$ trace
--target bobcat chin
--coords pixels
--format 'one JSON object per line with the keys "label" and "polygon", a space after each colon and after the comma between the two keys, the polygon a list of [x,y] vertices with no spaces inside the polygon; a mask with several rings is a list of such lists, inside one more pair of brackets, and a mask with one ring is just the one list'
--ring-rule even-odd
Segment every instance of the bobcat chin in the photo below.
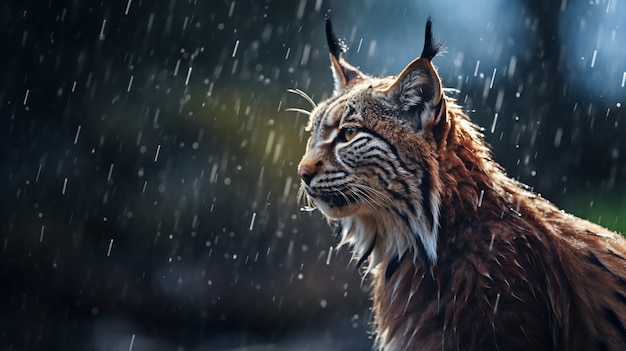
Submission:
{"label": "bobcat chin", "polygon": [[344,48],[334,35],[330,21],[325,22],[335,89],[331,98],[314,105],[307,128],[311,135],[298,170],[303,195],[340,228],[342,243],[351,244],[358,268],[363,265],[372,285],[376,346],[381,350],[626,350],[626,241],[620,236],[592,223],[562,212],[554,205],[507,176],[493,159],[480,131],[446,93],[431,61],[441,49],[433,38],[428,18],[423,53],[396,77],[370,77],[346,62],[342,56]]}

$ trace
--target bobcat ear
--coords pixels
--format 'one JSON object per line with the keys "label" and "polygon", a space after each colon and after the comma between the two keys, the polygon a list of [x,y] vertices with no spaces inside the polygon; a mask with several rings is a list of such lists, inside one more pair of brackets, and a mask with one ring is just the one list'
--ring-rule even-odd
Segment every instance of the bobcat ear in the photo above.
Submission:
{"label": "bobcat ear", "polygon": [[[424,112],[429,113],[437,107],[441,102],[443,98],[442,88],[440,79],[431,61],[439,52],[441,45],[435,42],[432,35],[431,27],[432,23],[429,17],[426,27],[426,36],[423,50],[421,56],[413,61],[402,71],[391,85],[383,91],[387,98],[400,108],[403,111],[409,112],[409,116],[414,122],[417,117],[422,124],[427,121],[429,116],[421,116]],[[415,125],[415,127],[421,127],[421,125]],[[434,118],[439,117],[435,114]]]}
{"label": "bobcat ear", "polygon": [[354,82],[360,79],[364,76],[358,69],[348,63],[343,59],[342,55],[347,49],[344,43],[337,38],[333,30],[331,21],[329,17],[326,17],[326,36],[330,54],[331,68],[335,84],[334,87],[334,96],[339,94]]}

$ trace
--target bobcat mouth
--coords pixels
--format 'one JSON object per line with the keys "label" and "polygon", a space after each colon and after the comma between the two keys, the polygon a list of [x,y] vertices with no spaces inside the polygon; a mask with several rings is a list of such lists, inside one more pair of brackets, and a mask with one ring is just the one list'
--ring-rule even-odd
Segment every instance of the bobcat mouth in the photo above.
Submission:
{"label": "bobcat mouth", "polygon": [[317,200],[323,202],[327,205],[332,208],[340,208],[344,207],[350,203],[349,199],[346,195],[340,194],[330,193],[332,194],[322,194],[314,198]]}
{"label": "bobcat mouth", "polygon": [[346,206],[351,203],[355,203],[355,199],[351,195],[344,192],[338,190],[329,192],[323,191],[317,191],[305,185],[305,190],[309,196],[313,198],[318,205],[320,202],[331,208],[335,209],[342,208]]}

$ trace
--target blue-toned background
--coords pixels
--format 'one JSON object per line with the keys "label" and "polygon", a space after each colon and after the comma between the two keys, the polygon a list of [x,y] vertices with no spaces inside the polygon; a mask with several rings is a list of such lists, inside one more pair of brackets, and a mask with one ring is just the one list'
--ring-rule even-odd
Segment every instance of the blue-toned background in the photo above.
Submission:
{"label": "blue-toned background", "polygon": [[2,42],[0,85],[0,195],[0,350],[359,350],[370,349],[368,284],[355,271],[347,249],[334,250],[338,242],[318,212],[301,212],[296,197],[299,182],[294,170],[304,149],[306,116],[284,110],[289,107],[309,108],[306,102],[286,90],[299,87],[318,101],[331,93],[332,85],[324,33],[324,15],[329,8],[337,33],[351,47],[345,58],[372,75],[394,75],[421,52],[426,16],[433,16],[435,34],[444,44],[448,53],[435,59],[443,82],[485,132],[496,158],[508,172],[569,211],[619,231],[626,231],[626,86],[626,3],[619,1],[392,1],[249,1],[112,1],[4,1],[0,7]]}

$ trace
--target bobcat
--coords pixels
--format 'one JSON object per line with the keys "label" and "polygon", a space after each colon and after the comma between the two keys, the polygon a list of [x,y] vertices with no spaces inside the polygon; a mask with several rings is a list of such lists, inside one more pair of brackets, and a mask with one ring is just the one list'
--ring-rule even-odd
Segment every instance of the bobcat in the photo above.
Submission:
{"label": "bobcat", "polygon": [[604,228],[566,213],[508,176],[493,159],[480,131],[446,93],[431,60],[441,51],[432,34],[430,17],[426,25],[425,43],[420,57],[411,62],[397,77],[370,77],[348,63],[341,55],[346,49],[333,33],[331,22],[327,19],[326,30],[335,89],[331,97],[313,106],[307,128],[311,134],[297,172],[301,180],[301,193],[332,222],[337,223],[343,243],[351,244],[358,268],[363,266],[372,283],[374,322],[377,349],[385,350],[626,350],[626,239]]}

